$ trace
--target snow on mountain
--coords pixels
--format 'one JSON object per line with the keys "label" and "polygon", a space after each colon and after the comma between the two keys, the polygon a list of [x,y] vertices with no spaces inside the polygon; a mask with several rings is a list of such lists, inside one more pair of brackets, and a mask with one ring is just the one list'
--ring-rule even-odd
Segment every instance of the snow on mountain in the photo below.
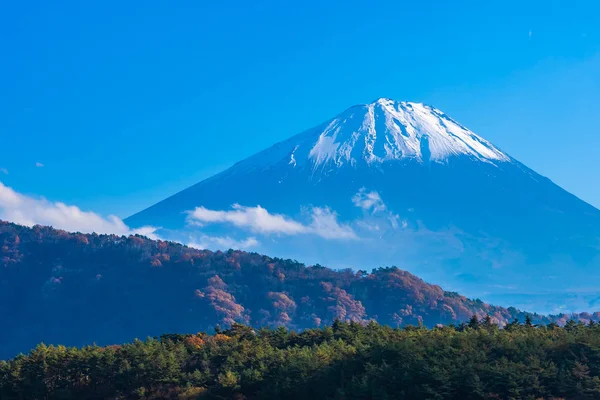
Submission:
{"label": "snow on mountain", "polygon": [[501,162],[510,161],[509,157],[490,143],[448,117],[441,111],[420,103],[400,102],[382,98],[370,104],[352,107],[331,121],[318,135],[318,139],[311,148],[308,155],[316,168],[330,161],[337,165],[348,163],[354,165],[359,159],[369,164],[405,158],[413,158],[421,162],[429,161],[444,162],[454,156],[469,156],[486,162]]}
{"label": "snow on mountain", "polygon": [[[369,104],[353,106],[331,119],[241,161],[225,171],[186,189],[124,220],[130,226],[162,226],[163,238],[190,234],[197,237],[226,237],[240,243],[251,237],[257,251],[283,257],[290,257],[337,267],[370,268],[386,265],[399,265],[428,280],[437,281],[456,291],[502,304],[511,304],[538,311],[556,311],[555,306],[580,307],[583,299],[600,299],[600,289],[584,295],[577,291],[576,301],[557,294],[567,285],[573,290],[581,290],[579,281],[596,282],[600,288],[600,239],[600,211],[557,186],[435,108],[418,103],[399,102],[383,98]],[[552,306],[525,303],[529,285],[534,285],[552,299]],[[278,228],[283,222],[302,228],[291,233]]]}
{"label": "snow on mountain", "polygon": [[452,157],[465,156],[484,162],[493,163],[510,162],[511,158],[492,144],[455,121],[439,110],[421,103],[399,102],[381,97],[373,103],[351,107],[326,123],[295,136],[247,160],[246,164],[264,163],[271,164],[283,159],[287,159],[287,164],[294,167],[310,164],[314,171],[330,167],[355,166],[361,163],[372,165],[394,160],[411,159],[422,163],[429,162],[445,163]]}

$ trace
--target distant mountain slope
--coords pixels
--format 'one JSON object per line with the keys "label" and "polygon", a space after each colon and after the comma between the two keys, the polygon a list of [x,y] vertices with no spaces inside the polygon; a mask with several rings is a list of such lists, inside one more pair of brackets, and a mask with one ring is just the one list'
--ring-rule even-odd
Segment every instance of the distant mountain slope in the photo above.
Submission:
{"label": "distant mountain slope", "polygon": [[[252,235],[253,248],[270,254],[326,263],[336,267],[371,268],[383,265],[400,264],[427,280],[437,280],[453,290],[508,305],[513,304],[546,312],[557,310],[580,310],[597,306],[600,289],[600,211],[541,176],[437,109],[423,104],[380,99],[372,103],[351,107],[336,117],[242,161],[225,171],[201,182],[125,220],[131,227],[150,225],[162,227],[163,237],[185,241],[188,236],[229,237],[240,242]],[[253,225],[261,215],[247,216],[244,212],[258,206],[270,213],[307,224],[339,224],[348,234],[339,238],[307,234],[311,229],[270,232]],[[194,210],[202,210],[201,220],[194,219]],[[235,215],[229,213],[233,204],[237,207]],[[206,244],[218,248],[221,241]],[[322,218],[315,217],[315,208]]]}
{"label": "distant mountain slope", "polygon": [[[284,326],[295,329],[323,326],[336,319],[356,321],[374,320],[394,326],[423,323],[428,326],[463,322],[475,314],[481,317],[488,314],[497,322],[504,323],[515,318],[524,319],[524,314],[513,308],[496,307],[443,290],[397,268],[376,269],[371,273],[347,270],[336,271],[320,266],[307,267],[297,262],[239,251],[217,252],[197,250],[170,242],[150,240],[142,237],[69,233],[41,226],[30,228],[0,221],[0,320],[5,322],[0,332],[0,359],[12,356],[40,342],[74,345],[119,343],[141,337],[169,332],[190,333],[238,322],[259,326]],[[577,318],[599,320],[600,314],[582,314]],[[534,322],[550,322],[550,318],[534,315]],[[564,323],[569,316],[561,315],[551,319]]]}

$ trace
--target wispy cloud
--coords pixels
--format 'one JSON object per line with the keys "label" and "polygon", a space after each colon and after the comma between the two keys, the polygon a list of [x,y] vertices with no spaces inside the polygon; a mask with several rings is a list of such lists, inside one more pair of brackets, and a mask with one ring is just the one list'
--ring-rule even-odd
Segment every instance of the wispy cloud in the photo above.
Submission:
{"label": "wispy cloud", "polygon": [[383,202],[378,192],[374,191],[367,192],[365,188],[361,188],[353,197],[352,200],[354,205],[370,212],[375,213],[381,211],[385,211],[387,207]]}
{"label": "wispy cloud", "polygon": [[314,207],[311,211],[311,222],[309,226],[309,233],[313,233],[327,239],[356,239],[357,237],[355,233],[350,226],[344,224],[340,224],[337,219],[337,214],[333,211],[326,207],[322,208],[318,207]]}
{"label": "wispy cloud", "polygon": [[399,227],[407,228],[407,221],[400,221],[400,217],[389,210],[387,206],[383,201],[378,192],[374,191],[367,191],[366,188],[362,188],[352,197],[352,201],[355,206],[360,208],[373,215],[380,213],[385,213],[390,223],[395,230]]}
{"label": "wispy cloud", "polygon": [[259,241],[252,236],[242,240],[237,240],[227,236],[223,237],[203,235],[196,239],[195,238],[187,244],[190,247],[198,249],[222,250],[233,249],[239,249],[243,250],[253,248],[259,245]]}
{"label": "wispy cloud", "polygon": [[354,232],[349,226],[341,224],[337,221],[337,214],[328,208],[313,207],[309,210],[310,218],[310,224],[305,224],[281,214],[271,214],[262,206],[250,207],[234,204],[231,210],[211,210],[204,207],[199,207],[188,213],[188,221],[192,224],[198,225],[226,223],[259,234],[297,235],[302,234],[315,234],[327,239],[346,239],[357,238]]}
{"label": "wispy cloud", "polygon": [[246,228],[256,233],[271,234],[270,233],[291,235],[301,233],[305,233],[306,227],[299,223],[279,214],[271,214],[264,208],[260,206],[252,207],[245,207],[234,203],[231,210],[225,211],[215,210],[211,210],[204,207],[198,207],[193,211],[189,215],[192,221],[200,225],[214,223],[229,223],[241,228]]}
{"label": "wispy cloud", "polygon": [[0,174],[8,175],[9,174],[8,169],[4,168],[0,168]]}
{"label": "wispy cloud", "polygon": [[356,222],[356,225],[361,228],[370,231],[380,231],[380,226],[377,224],[373,224],[360,220]]}
{"label": "wispy cloud", "polygon": [[157,238],[156,229],[148,226],[137,229],[131,229],[118,217],[111,215],[105,218],[93,212],[83,211],[76,206],[66,204],[59,202],[52,202],[42,198],[35,198],[21,194],[0,182],[0,219],[27,226],[40,225],[46,225],[73,232],[92,233],[91,232],[122,235],[141,234],[151,238]]}
{"label": "wispy cloud", "polygon": [[36,162],[35,165],[36,167],[40,168],[44,167],[44,164],[40,162]]}
{"label": "wispy cloud", "polygon": [[504,285],[494,284],[490,286],[496,288],[500,289],[511,290],[516,290],[517,288],[517,286],[515,285]]}

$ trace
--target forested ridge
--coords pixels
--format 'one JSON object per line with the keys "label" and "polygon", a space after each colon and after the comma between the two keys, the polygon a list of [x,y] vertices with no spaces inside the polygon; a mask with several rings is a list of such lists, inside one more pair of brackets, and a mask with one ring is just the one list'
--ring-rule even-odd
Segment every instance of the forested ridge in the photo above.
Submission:
{"label": "forested ridge", "polygon": [[332,326],[295,332],[284,328],[256,330],[236,323],[229,329],[213,334],[171,334],[123,345],[100,347],[69,348],[40,345],[27,355],[21,355],[10,361],[0,361],[0,397],[4,400],[33,399],[374,399],[600,399],[600,326],[592,322],[588,325],[571,321],[563,327],[553,324],[536,328],[528,318],[524,325],[514,321],[501,330],[486,317],[483,321],[473,318],[466,324],[429,329],[420,327],[393,328],[372,322],[365,324],[335,321]]}
{"label": "forested ridge", "polygon": [[[7,358],[30,349],[40,342],[78,346],[129,342],[136,337],[156,336],[166,332],[186,333],[203,331],[212,332],[217,325],[225,327],[238,323],[259,327],[283,327],[296,330],[327,326],[337,319],[365,323],[371,320],[394,327],[459,323],[466,321],[474,314],[481,318],[489,315],[494,323],[505,324],[515,319],[523,322],[526,314],[513,308],[496,307],[446,291],[396,267],[375,269],[371,272],[347,270],[336,271],[319,265],[307,266],[298,262],[240,251],[215,252],[195,249],[171,242],[151,240],[144,237],[71,233],[42,226],[30,228],[0,221],[0,318],[4,323],[0,333],[0,358]],[[600,313],[575,315],[530,316],[535,324],[557,322],[561,325],[571,318],[585,322],[598,321]]]}

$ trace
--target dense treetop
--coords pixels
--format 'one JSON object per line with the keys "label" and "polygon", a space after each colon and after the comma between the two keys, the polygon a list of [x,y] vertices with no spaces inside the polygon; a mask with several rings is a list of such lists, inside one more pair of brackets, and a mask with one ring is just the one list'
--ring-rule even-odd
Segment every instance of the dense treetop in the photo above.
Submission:
{"label": "dense treetop", "polygon": [[501,330],[487,318],[480,322],[475,316],[468,324],[430,329],[413,327],[393,328],[372,322],[365,324],[335,321],[331,326],[295,332],[284,328],[255,330],[246,326],[234,324],[230,329],[209,335],[203,333],[183,335],[171,334],[119,346],[71,348],[40,345],[28,354],[0,364],[0,397],[4,400],[33,399],[350,399],[600,399],[600,326],[592,322],[587,326],[570,321],[563,329],[555,324],[536,328],[529,319],[525,324],[511,323]]}

